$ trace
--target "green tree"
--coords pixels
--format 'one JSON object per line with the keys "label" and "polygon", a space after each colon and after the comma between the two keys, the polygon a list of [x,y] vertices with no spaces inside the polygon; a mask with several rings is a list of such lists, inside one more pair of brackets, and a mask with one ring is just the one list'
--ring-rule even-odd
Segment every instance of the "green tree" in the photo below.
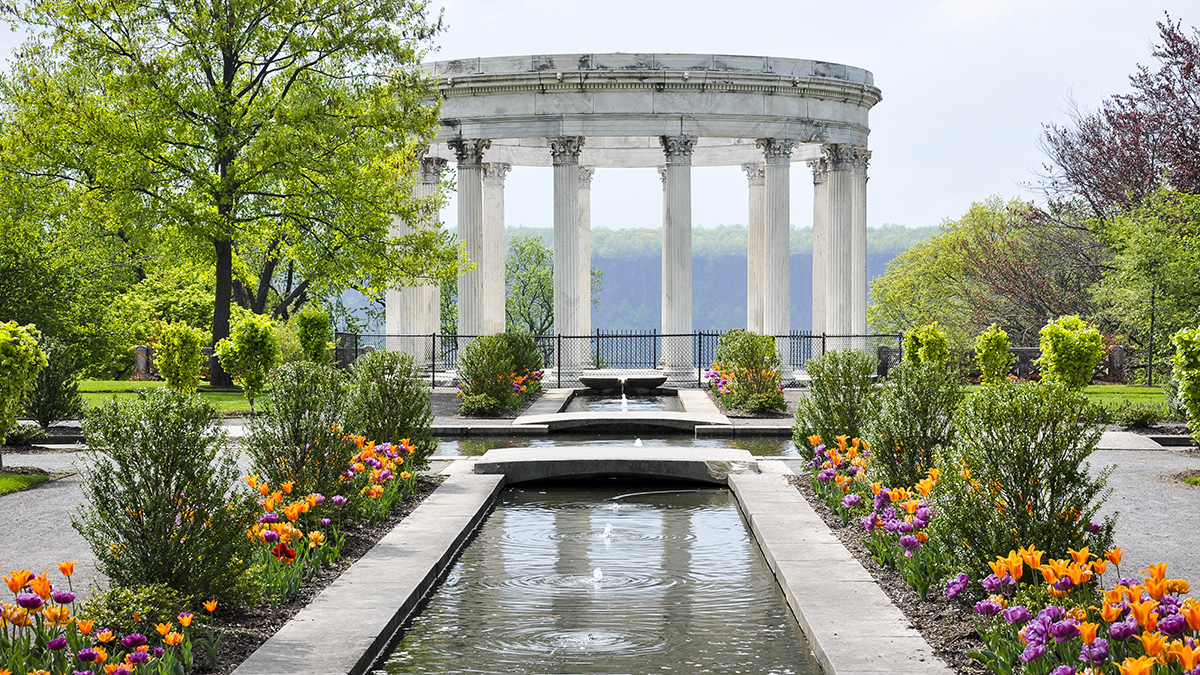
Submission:
{"label": "green tree", "polygon": [[[203,6],[171,0],[85,1],[68,6],[48,0],[30,0],[8,14],[30,36],[2,87],[8,104],[2,118],[6,167],[22,176],[42,176],[49,190],[67,184],[87,191],[105,213],[118,214],[119,229],[135,242],[177,237],[182,251],[214,268],[213,341],[229,335],[231,299],[257,312],[295,306],[307,296],[328,294],[351,284],[378,293],[391,284],[454,276],[460,252],[442,231],[419,228],[401,238],[388,236],[393,214],[413,223],[427,220],[437,199],[417,200],[411,194],[416,156],[437,130],[431,77],[415,66],[442,25],[418,0],[388,0],[360,5],[321,0],[302,5],[235,1]],[[293,281],[286,297],[270,293],[277,276]],[[209,366],[214,384],[229,383],[217,360]]]}
{"label": "green tree", "polygon": [[[510,240],[506,268],[506,323],[508,331],[527,333],[533,335],[546,335],[554,332],[553,320],[554,300],[553,267],[553,252],[537,237],[515,237]],[[591,272],[591,294],[593,307],[599,304],[602,287],[603,273],[593,266]]]}
{"label": "green tree", "polygon": [[[16,417],[26,392],[33,388],[35,379],[39,371],[47,365],[47,358],[38,345],[40,334],[33,325],[21,326],[13,322],[0,323],[0,446],[3,445],[8,431],[16,425]],[[0,469],[4,466],[0,455]]]}

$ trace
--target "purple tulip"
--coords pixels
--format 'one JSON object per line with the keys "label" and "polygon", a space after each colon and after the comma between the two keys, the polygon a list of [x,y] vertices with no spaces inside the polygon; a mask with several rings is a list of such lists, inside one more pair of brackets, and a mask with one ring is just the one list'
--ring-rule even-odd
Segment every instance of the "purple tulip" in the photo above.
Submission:
{"label": "purple tulip", "polygon": [[845,495],[841,501],[841,505],[845,508],[850,509],[859,504],[863,500],[860,494],[851,492]]}
{"label": "purple tulip", "polygon": [[79,662],[90,663],[96,661],[98,657],[98,653],[94,650],[90,648],[77,651],[76,657]]}
{"label": "purple tulip", "polygon": [[1041,657],[1046,653],[1046,645],[1034,643],[1028,643],[1025,647],[1019,658],[1022,663],[1028,663]]}
{"label": "purple tulip", "polygon": [[52,651],[57,651],[61,650],[67,646],[67,638],[63,636],[60,636],[48,642],[46,648]]}
{"label": "purple tulip", "polygon": [[147,643],[147,640],[145,636],[137,633],[133,633],[122,638],[121,643],[123,647],[128,650],[132,650]]}
{"label": "purple tulip", "polygon": [[1079,660],[1090,665],[1096,666],[1105,664],[1109,658],[1109,646],[1107,640],[1098,637],[1090,644],[1083,644]]}
{"label": "purple tulip", "polygon": [[1090,521],[1089,526],[1092,533],[1097,533],[1101,531],[1102,525],[1095,521]]}
{"label": "purple tulip", "polygon": [[1057,590],[1062,591],[1068,591],[1074,588],[1075,584],[1070,577],[1064,576],[1056,581],[1052,586]]}
{"label": "purple tulip", "polygon": [[1159,619],[1157,626],[1158,630],[1167,635],[1173,638],[1178,638],[1185,632],[1189,630],[1187,619],[1182,613],[1175,613]]}
{"label": "purple tulip", "polygon": [[1038,615],[1037,617],[1029,621],[1021,632],[1027,643],[1045,645],[1049,638],[1049,629],[1053,622],[1050,618]]}
{"label": "purple tulip", "polygon": [[913,535],[904,535],[899,539],[899,544],[905,551],[905,557],[911,557],[914,550],[918,549],[921,545],[920,541]]}
{"label": "purple tulip", "polygon": [[269,543],[276,543],[280,537],[277,531],[271,530],[265,530],[263,533],[263,538],[264,542]]}
{"label": "purple tulip", "polygon": [[945,592],[945,599],[951,600],[961,593],[968,585],[970,576],[965,573],[959,573],[958,575],[947,582]]}
{"label": "purple tulip", "polygon": [[317,504],[320,504],[324,502],[326,498],[322,494],[318,493],[314,493],[315,500]]}
{"label": "purple tulip", "polygon": [[319,523],[323,526],[328,526],[331,522],[332,521],[328,518],[321,518]]}
{"label": "purple tulip", "polygon": [[833,479],[836,474],[836,470],[829,468],[821,471],[817,476],[817,480],[821,482],[828,482]]}
{"label": "purple tulip", "polygon": [[984,589],[989,593],[997,593],[1000,587],[1000,579],[994,574],[989,574],[981,583]]}
{"label": "purple tulip", "polygon": [[88,670],[83,670],[85,671],[74,671],[72,675],[93,675],[92,671]]}
{"label": "purple tulip", "polygon": [[143,663],[150,659],[150,654],[146,651],[133,651],[126,655],[129,661],[136,664]]}
{"label": "purple tulip", "polygon": [[882,491],[874,496],[874,510],[879,511],[887,507],[891,503],[889,495],[886,492]]}
{"label": "purple tulip", "polygon": [[161,647],[156,647],[152,650],[155,657],[161,657],[165,653],[165,649]]}
{"label": "purple tulip", "polygon": [[264,524],[272,524],[278,522],[279,518],[278,514],[272,511],[266,513],[260,518],[258,522]]}
{"label": "purple tulip", "polygon": [[1050,633],[1057,642],[1063,642],[1079,636],[1080,632],[1078,626],[1078,622],[1073,619],[1068,619],[1051,624]]}
{"label": "purple tulip", "polygon": [[975,604],[974,608],[977,613],[984,616],[991,617],[995,616],[1002,611],[1001,605],[990,599],[985,599]]}
{"label": "purple tulip", "polygon": [[1058,667],[1051,671],[1050,675],[1075,675],[1076,671],[1072,666],[1064,665]]}
{"label": "purple tulip", "polygon": [[1026,606],[1018,605],[1006,609],[1002,612],[1007,623],[1014,625],[1020,625],[1029,621],[1032,615]]}
{"label": "purple tulip", "polygon": [[1060,621],[1067,616],[1067,612],[1063,607],[1055,605],[1049,605],[1038,612],[1038,618],[1048,618],[1051,622]]}
{"label": "purple tulip", "polygon": [[75,594],[68,590],[57,590],[52,593],[52,599],[58,604],[63,605],[72,603],[76,598]]}
{"label": "purple tulip", "polygon": [[1141,580],[1134,578],[1121,578],[1117,580],[1117,585],[1126,587],[1131,589],[1142,584]]}
{"label": "purple tulip", "polygon": [[1122,621],[1113,623],[1109,629],[1109,636],[1116,640],[1124,640],[1129,638],[1138,633],[1139,626],[1134,617],[1131,616]]}
{"label": "purple tulip", "polygon": [[347,503],[347,498],[341,495],[336,495],[331,498],[332,503],[337,506],[341,506]]}
{"label": "purple tulip", "polygon": [[44,604],[42,599],[38,594],[27,592],[21,592],[16,595],[16,601],[19,607],[29,610],[34,610],[39,608]]}
{"label": "purple tulip", "polygon": [[131,675],[131,671],[123,667],[119,667],[112,671],[111,675]]}

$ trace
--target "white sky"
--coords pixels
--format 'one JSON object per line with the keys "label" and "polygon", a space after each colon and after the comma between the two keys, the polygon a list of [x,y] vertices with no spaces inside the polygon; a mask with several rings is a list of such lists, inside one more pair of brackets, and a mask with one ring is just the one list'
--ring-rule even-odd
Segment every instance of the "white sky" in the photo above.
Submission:
{"label": "white sky", "polygon": [[[521,54],[600,52],[681,52],[741,54],[814,59],[849,64],[871,70],[885,98],[871,111],[869,224],[931,225],[963,214],[970,203],[994,195],[1032,197],[1024,187],[1045,160],[1038,147],[1042,123],[1065,121],[1068,97],[1093,110],[1108,95],[1128,91],[1128,77],[1139,64],[1153,64],[1149,51],[1165,9],[1188,28],[1200,24],[1200,0],[745,0],[442,0],[447,27],[431,60]],[[598,169],[592,185],[593,227],[654,227],[661,223],[661,183],[653,169]],[[738,167],[693,169],[693,220],[696,227],[746,223],[746,180]],[[514,168],[506,184],[506,224],[549,227],[552,223],[551,169]],[[792,222],[800,227],[811,224],[811,174],[799,163],[793,165]],[[19,41],[18,35],[0,32],[0,54],[9,55]],[[441,218],[453,226],[457,216],[452,199]]]}
{"label": "white sky", "polygon": [[[1106,96],[1128,91],[1128,77],[1139,63],[1151,66],[1150,48],[1165,10],[1187,27],[1200,24],[1200,0],[749,0],[745,2],[701,0],[443,0],[447,29],[432,60],[521,54],[611,52],[680,52],[760,55],[833,61],[871,70],[884,98],[871,112],[868,224],[932,225],[962,215],[971,203],[993,195],[1033,197],[1024,187],[1044,161],[1038,143],[1043,123],[1065,121],[1068,97],[1086,109],[1095,109]],[[598,169],[592,184],[593,227],[654,227],[661,223],[661,184],[654,169]],[[747,222],[747,183],[739,167],[693,169],[693,222],[697,227]],[[506,183],[506,224],[548,227],[552,224],[551,169],[514,168]],[[802,163],[793,164],[792,221],[797,226],[811,225],[811,174]],[[452,226],[457,217],[453,202],[441,215]]]}

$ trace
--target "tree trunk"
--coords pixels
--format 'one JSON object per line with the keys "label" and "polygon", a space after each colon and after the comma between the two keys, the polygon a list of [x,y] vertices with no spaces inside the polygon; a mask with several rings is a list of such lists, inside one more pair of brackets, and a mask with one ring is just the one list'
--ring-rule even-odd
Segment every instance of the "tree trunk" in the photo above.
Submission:
{"label": "tree trunk", "polygon": [[[215,298],[212,334],[214,350],[217,342],[230,334],[231,297],[232,289],[232,240],[221,240],[214,242],[216,258]],[[217,387],[232,387],[233,383],[230,375],[224,371],[214,351],[209,365],[210,385]]]}

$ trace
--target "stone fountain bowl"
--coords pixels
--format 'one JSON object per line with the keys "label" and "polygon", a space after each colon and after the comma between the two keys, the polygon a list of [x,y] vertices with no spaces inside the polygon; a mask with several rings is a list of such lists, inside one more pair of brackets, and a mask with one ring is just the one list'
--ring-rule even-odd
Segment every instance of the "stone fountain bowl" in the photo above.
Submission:
{"label": "stone fountain bowl", "polygon": [[606,390],[619,389],[621,386],[621,378],[613,376],[582,375],[578,378],[584,386],[594,390]]}
{"label": "stone fountain bowl", "polygon": [[647,375],[629,376],[625,378],[625,386],[627,389],[640,390],[652,390],[660,387],[667,381],[667,375]]}

